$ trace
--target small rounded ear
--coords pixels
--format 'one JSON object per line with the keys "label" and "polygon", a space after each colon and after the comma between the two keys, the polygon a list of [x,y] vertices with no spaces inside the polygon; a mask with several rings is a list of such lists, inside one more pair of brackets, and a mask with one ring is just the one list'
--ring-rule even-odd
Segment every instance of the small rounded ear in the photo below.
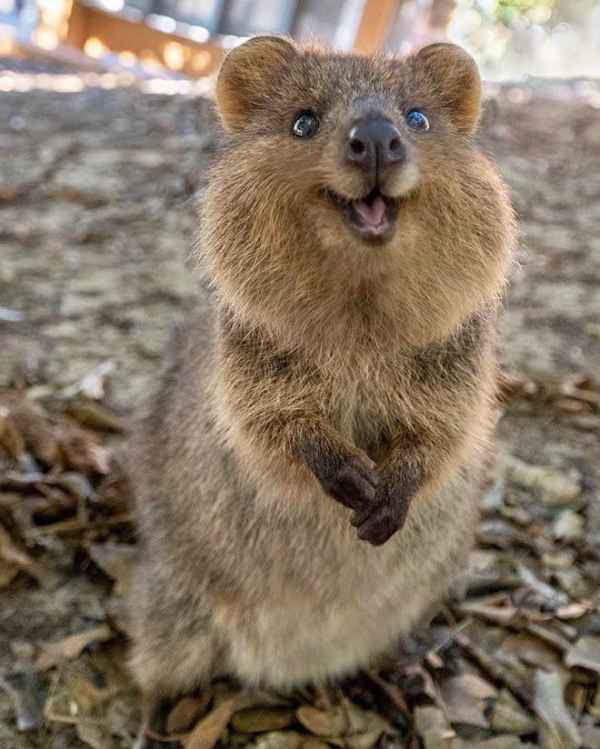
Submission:
{"label": "small rounded ear", "polygon": [[422,68],[428,73],[428,78],[435,87],[435,94],[452,113],[453,122],[460,131],[471,134],[477,127],[481,109],[482,86],[478,68],[473,58],[462,47],[449,43],[435,43],[422,48],[414,58],[418,69]]}
{"label": "small rounded ear", "polygon": [[217,108],[226,129],[233,130],[241,129],[247,122],[249,116],[273,95],[273,84],[298,53],[292,44],[284,38],[269,36],[257,36],[230,51],[221,66],[216,85],[216,94]]}

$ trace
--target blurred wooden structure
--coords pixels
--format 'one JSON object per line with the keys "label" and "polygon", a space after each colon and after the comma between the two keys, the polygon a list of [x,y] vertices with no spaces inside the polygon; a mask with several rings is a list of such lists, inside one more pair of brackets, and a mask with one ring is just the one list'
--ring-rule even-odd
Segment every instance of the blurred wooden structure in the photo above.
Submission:
{"label": "blurred wooden structure", "polygon": [[396,0],[367,0],[364,4],[360,23],[353,47],[358,51],[365,53],[373,53],[384,46],[388,30],[393,21],[401,3]]}
{"label": "blurred wooden structure", "polygon": [[110,13],[77,0],[73,0],[67,32],[63,40],[68,44],[83,50],[92,57],[100,58],[104,52],[119,53],[123,62],[138,60],[142,63],[154,67],[162,65],[168,69],[192,77],[201,77],[214,72],[219,65],[224,54],[224,48],[218,39],[208,39],[204,42],[199,42],[179,34],[161,30],[141,21]]}
{"label": "blurred wooden structure", "polygon": [[228,48],[236,44],[238,39],[258,33],[288,34],[299,38],[315,35],[337,47],[367,54],[386,48],[405,51],[412,41],[410,34],[420,43],[427,40],[428,28],[447,26],[456,3],[451,0],[36,0],[38,9],[38,25],[30,41],[47,52],[77,50],[101,64],[142,67],[158,74],[201,78],[215,72]]}

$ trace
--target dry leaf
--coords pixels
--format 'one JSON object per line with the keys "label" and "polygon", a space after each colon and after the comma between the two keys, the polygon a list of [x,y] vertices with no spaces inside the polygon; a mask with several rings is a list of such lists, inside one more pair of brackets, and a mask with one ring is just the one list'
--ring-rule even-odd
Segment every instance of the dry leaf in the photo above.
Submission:
{"label": "dry leaf", "polygon": [[104,624],[76,634],[71,635],[61,640],[41,645],[42,652],[37,659],[36,666],[41,670],[46,670],[59,663],[64,660],[69,660],[78,657],[84,649],[93,643],[107,641],[113,638],[115,634],[108,625]]}
{"label": "dry leaf", "polygon": [[190,730],[200,715],[206,708],[210,702],[211,696],[208,691],[201,697],[197,698],[189,697],[185,697],[178,701],[176,705],[171,709],[166,722],[166,729],[167,735],[180,734]]}
{"label": "dry leaf", "polygon": [[58,440],[46,414],[35,404],[24,400],[11,411],[10,418],[23,436],[27,447],[39,461],[48,466],[52,466],[60,462],[60,452]]}
{"label": "dry leaf", "polygon": [[491,676],[495,681],[505,685],[525,703],[529,704],[530,699],[529,688],[522,668],[516,668],[517,664],[513,662],[507,662],[507,658],[501,659],[491,656],[485,648],[476,643],[463,632],[454,632],[454,639],[463,648],[470,658],[474,660],[485,674]]}
{"label": "dry leaf", "polygon": [[92,429],[96,431],[108,432],[122,434],[126,432],[126,426],[124,420],[112,413],[105,407],[94,401],[81,400],[69,404],[68,409],[68,413],[81,425]]}
{"label": "dry leaf", "polygon": [[537,637],[560,652],[564,652],[570,649],[571,645],[570,641],[567,639],[555,629],[534,623],[529,623],[527,626],[527,631],[531,634]]}
{"label": "dry leaf", "polygon": [[493,706],[490,719],[490,726],[494,732],[500,733],[517,734],[525,734],[532,733],[536,728],[536,722],[534,718],[526,712],[508,690],[502,689],[499,695]]}
{"label": "dry leaf", "polygon": [[499,736],[480,742],[474,743],[461,741],[460,749],[533,749],[530,743],[524,744],[517,736],[511,735],[504,736]]}
{"label": "dry leaf", "polygon": [[458,749],[458,742],[455,734],[449,725],[446,717],[441,709],[433,706],[416,707],[414,715],[415,730],[422,739],[425,749]]}
{"label": "dry leaf", "polygon": [[[267,733],[257,738],[253,745],[254,749],[311,749],[310,745],[304,736],[295,731],[277,731]],[[326,743],[323,747],[327,748]],[[311,748],[317,749],[316,746]]]}
{"label": "dry leaf", "polygon": [[564,620],[579,619],[593,609],[591,602],[578,602],[560,608],[556,610],[555,614],[557,618]]}
{"label": "dry leaf", "polygon": [[92,484],[83,474],[72,471],[67,471],[52,479],[52,484],[60,487],[66,491],[78,500],[83,501],[94,498],[95,493]]}
{"label": "dry leaf", "polygon": [[3,559],[0,559],[0,589],[7,587],[18,574],[20,570],[18,566]]}
{"label": "dry leaf", "polygon": [[249,708],[236,713],[233,717],[231,722],[234,729],[239,732],[244,733],[254,733],[280,730],[289,727],[294,721],[295,715],[293,710],[284,708]]}
{"label": "dry leaf", "polygon": [[548,584],[539,579],[532,571],[523,564],[519,564],[517,567],[519,575],[525,584],[528,586],[543,599],[548,606],[555,608],[566,605],[569,601],[568,597],[561,591],[557,590]]}
{"label": "dry leaf", "polygon": [[564,701],[563,686],[560,675],[556,672],[546,672],[538,670],[535,675],[535,697],[534,706],[539,719],[539,741],[541,749],[578,749],[581,745],[581,739],[578,728]]}
{"label": "dry leaf", "polygon": [[584,636],[578,640],[572,648],[565,655],[565,664],[570,667],[577,666],[582,667],[600,674],[600,637]]}
{"label": "dry leaf", "polygon": [[508,605],[496,606],[488,605],[474,601],[467,601],[456,607],[461,614],[478,616],[492,622],[504,625],[510,624],[516,617],[518,612],[514,606]]}
{"label": "dry leaf", "polygon": [[184,749],[212,749],[216,744],[228,725],[239,704],[239,696],[235,696],[227,698],[216,707],[196,725],[194,729],[185,740],[184,745]]}
{"label": "dry leaf", "polygon": [[110,469],[110,450],[106,447],[102,446],[92,434],[72,424],[62,424],[59,433],[62,461],[70,468],[85,474],[94,473],[106,475]]}
{"label": "dry leaf", "polygon": [[490,725],[486,716],[487,708],[490,699],[496,696],[497,690],[488,682],[474,674],[464,674],[451,678],[444,682],[441,688],[441,694],[446,714],[451,723],[461,723],[486,728]]}
{"label": "dry leaf", "polygon": [[370,749],[376,745],[382,734],[382,730],[374,729],[374,730],[352,735],[345,738],[344,745],[350,749]]}
{"label": "dry leaf", "polygon": [[516,634],[511,635],[503,642],[502,653],[517,658],[525,664],[545,669],[559,667],[562,661],[560,654],[546,642],[537,636],[533,636],[525,629]]}
{"label": "dry leaf", "polygon": [[302,749],[328,749],[329,745],[325,742],[321,740],[311,736],[309,737],[304,737],[301,745]]}
{"label": "dry leaf", "polygon": [[113,749],[114,745],[114,740],[110,732],[105,726],[83,720],[76,723],[76,730],[78,735],[82,742],[93,749]]}
{"label": "dry leaf", "polygon": [[121,544],[108,541],[108,542],[93,544],[89,545],[88,552],[96,564],[108,575],[116,581],[115,592],[120,595],[126,595],[128,590],[134,561],[138,555],[138,551],[137,547],[129,544]]}
{"label": "dry leaf", "polygon": [[50,577],[49,573],[14,542],[4,527],[0,525],[0,557],[4,562],[25,572],[37,580],[44,585],[50,584]]}
{"label": "dry leaf", "polygon": [[296,713],[299,722],[309,731],[317,736],[328,737],[339,737],[343,736],[347,733],[348,723],[348,718],[346,712],[341,705],[337,705],[328,710],[320,710],[311,706],[303,706],[298,709]]}
{"label": "dry leaf", "polygon": [[9,410],[3,406],[0,406],[0,448],[3,448],[14,460],[18,460],[25,450],[25,443],[23,437],[11,418]]}
{"label": "dry leaf", "polygon": [[[95,502],[98,506],[115,513],[123,513],[129,509],[132,490],[129,479],[126,477],[115,461],[113,461],[111,473],[101,480],[96,492]],[[107,463],[107,475],[108,471],[109,462]]]}

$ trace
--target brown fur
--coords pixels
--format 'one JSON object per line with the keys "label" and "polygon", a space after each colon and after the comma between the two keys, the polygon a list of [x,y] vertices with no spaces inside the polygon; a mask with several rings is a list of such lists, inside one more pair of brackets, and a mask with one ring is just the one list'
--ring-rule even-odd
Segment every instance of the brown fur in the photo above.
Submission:
{"label": "brown fur", "polygon": [[[479,117],[480,81],[473,61],[454,45],[434,45],[405,60],[364,58],[296,48],[283,39],[257,38],[230,53],[218,79],[217,100],[226,133],[203,206],[199,259],[212,289],[181,339],[132,463],[136,480],[142,549],[132,597],[133,669],[147,696],[174,695],[227,672],[246,682],[285,688],[309,681],[319,682],[365,666],[410,628],[444,593],[468,553],[476,525],[478,480],[494,420],[495,373],[494,329],[513,243],[512,213],[496,168],[473,146],[472,135]],[[406,164],[386,176],[385,189],[400,202],[394,236],[377,245],[356,237],[323,191],[328,189],[353,199],[365,194],[365,177],[341,158],[342,141],[351,121],[369,106],[386,115],[400,130],[407,152]],[[309,141],[289,134],[296,113],[310,108],[321,115],[321,131]],[[433,123],[428,133],[415,133],[404,124],[404,111],[421,105]]]}

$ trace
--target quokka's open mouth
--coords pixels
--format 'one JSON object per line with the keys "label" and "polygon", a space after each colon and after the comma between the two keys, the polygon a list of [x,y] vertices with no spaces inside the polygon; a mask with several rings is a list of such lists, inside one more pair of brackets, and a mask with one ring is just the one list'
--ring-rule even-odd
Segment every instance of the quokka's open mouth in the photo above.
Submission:
{"label": "quokka's open mouth", "polygon": [[393,232],[394,225],[397,217],[399,201],[382,194],[380,190],[376,187],[361,199],[348,199],[330,190],[326,191],[330,199],[343,213],[348,224],[361,238],[367,241],[383,241],[389,238]]}

